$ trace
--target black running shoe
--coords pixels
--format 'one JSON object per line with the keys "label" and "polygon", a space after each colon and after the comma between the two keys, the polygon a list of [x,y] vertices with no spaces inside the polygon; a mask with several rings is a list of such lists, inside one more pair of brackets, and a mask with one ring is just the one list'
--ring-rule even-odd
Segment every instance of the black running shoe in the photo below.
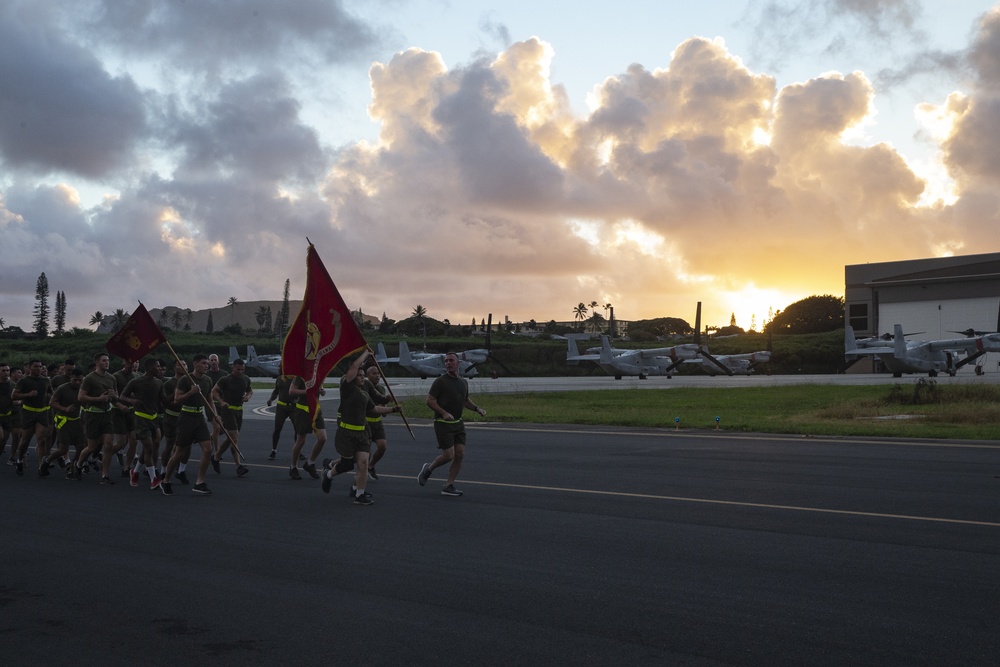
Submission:
{"label": "black running shoe", "polygon": [[364,494],[360,496],[355,496],[353,502],[356,505],[363,505],[365,506],[372,505],[374,502],[369,494]]}
{"label": "black running shoe", "polygon": [[329,493],[331,488],[332,482],[332,478],[330,477],[324,472],[322,476],[322,489],[324,493]]}
{"label": "black running shoe", "polygon": [[417,479],[420,486],[424,486],[431,475],[430,464],[425,462],[422,467]]}
{"label": "black running shoe", "polygon": [[15,462],[16,474],[18,476],[23,476],[24,468],[24,466],[23,461],[17,461]]}
{"label": "black running shoe", "polygon": [[377,481],[379,478],[374,467],[369,467],[367,472],[369,477],[372,479]]}
{"label": "black running shoe", "polygon": [[303,465],[303,469],[314,479],[319,478],[319,474],[316,467],[314,463],[312,464],[307,463]]}
{"label": "black running shoe", "polygon": [[39,477],[44,477],[49,476],[49,469],[51,465],[47,460],[43,460],[39,469],[38,473]]}
{"label": "black running shoe", "polygon": [[236,473],[237,477],[242,477],[249,473],[249,469],[245,466],[241,465],[237,467]]}
{"label": "black running shoe", "polygon": [[175,476],[178,481],[185,485],[189,485],[189,480],[186,474],[186,471],[178,471]]}
{"label": "black running shoe", "polygon": [[103,476],[100,481],[101,486],[102,485],[113,485],[116,483],[108,476]]}
{"label": "black running shoe", "polygon": [[332,466],[333,462],[331,458],[324,458],[322,464],[322,468],[326,470],[332,469]]}
{"label": "black running shoe", "polygon": [[202,482],[203,483],[198,483],[193,486],[192,490],[195,494],[204,495],[211,495],[212,492],[208,488],[206,483]]}
{"label": "black running shoe", "polygon": [[217,474],[221,474],[221,468],[220,464],[221,462],[213,457],[210,460],[212,468]]}
{"label": "black running shoe", "polygon": [[164,495],[169,496],[173,495],[172,484],[164,481],[160,483],[159,488]]}
{"label": "black running shoe", "polygon": [[456,489],[453,485],[450,484],[441,489],[441,495],[456,497],[462,496],[463,492]]}
{"label": "black running shoe", "polygon": [[[349,490],[349,497],[355,497],[357,494],[357,488],[353,488]],[[372,493],[366,490],[362,494],[368,497],[372,497]]]}
{"label": "black running shoe", "polygon": [[290,478],[294,480],[300,480],[302,479],[300,474],[298,468],[290,468],[289,471]]}
{"label": "black running shoe", "polygon": [[275,460],[276,458],[276,450],[272,450],[269,455],[268,458],[268,460]]}

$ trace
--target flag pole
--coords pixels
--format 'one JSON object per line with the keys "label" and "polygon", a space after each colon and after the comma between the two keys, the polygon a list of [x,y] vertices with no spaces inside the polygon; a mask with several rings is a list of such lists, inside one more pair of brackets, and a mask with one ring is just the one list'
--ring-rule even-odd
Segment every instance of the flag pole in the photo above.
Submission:
{"label": "flag pole", "polygon": [[400,402],[396,398],[388,381],[388,380],[369,345],[367,348],[371,358],[379,372],[382,379],[385,384],[390,396],[392,400],[399,408],[399,413],[413,440],[416,439],[411,427],[407,420]]}
{"label": "flag pole", "polygon": [[186,368],[168,340],[164,337],[164,341],[176,361],[184,370],[187,377],[191,382],[193,387],[197,387],[204,403],[211,413],[214,419],[219,421],[220,426],[228,439],[231,445],[241,460],[245,462],[245,458],[238,447],[237,442],[223,424],[221,418],[215,409],[213,401],[205,397],[197,383]]}

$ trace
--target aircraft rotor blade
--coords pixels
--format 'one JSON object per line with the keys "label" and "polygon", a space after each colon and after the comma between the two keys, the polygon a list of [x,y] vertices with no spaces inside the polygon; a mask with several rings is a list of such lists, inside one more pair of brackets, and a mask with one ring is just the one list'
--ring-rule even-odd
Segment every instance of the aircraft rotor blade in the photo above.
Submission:
{"label": "aircraft rotor blade", "polygon": [[700,349],[699,352],[703,357],[718,367],[726,374],[730,376],[733,376],[733,371],[728,367],[706,351],[707,350]]}

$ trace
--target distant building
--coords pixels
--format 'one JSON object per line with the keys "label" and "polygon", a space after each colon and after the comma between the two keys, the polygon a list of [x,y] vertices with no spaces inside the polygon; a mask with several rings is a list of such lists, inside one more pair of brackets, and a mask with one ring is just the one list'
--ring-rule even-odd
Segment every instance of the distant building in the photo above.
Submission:
{"label": "distant building", "polygon": [[[845,322],[852,326],[858,338],[891,334],[895,324],[901,324],[909,340],[929,340],[962,337],[960,332],[970,329],[995,332],[1000,324],[1000,253],[985,254],[852,265],[845,266]],[[989,359],[983,369],[996,373],[998,365]],[[974,372],[971,364],[959,372]],[[867,362],[861,361],[856,366],[865,367]]]}

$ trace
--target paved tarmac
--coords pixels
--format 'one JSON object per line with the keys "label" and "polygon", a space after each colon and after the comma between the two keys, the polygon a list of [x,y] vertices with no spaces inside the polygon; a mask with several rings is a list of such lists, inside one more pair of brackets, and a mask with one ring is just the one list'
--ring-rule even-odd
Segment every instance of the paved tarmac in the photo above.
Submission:
{"label": "paved tarmac", "polygon": [[[103,488],[92,473],[81,483],[0,468],[4,554],[0,587],[0,652],[8,665],[269,665],[303,663],[387,665],[996,665],[1000,646],[1000,443],[737,435],[700,432],[488,424],[471,426],[460,499],[441,496],[442,470],[421,488],[414,475],[435,453],[432,430],[425,420],[414,425],[415,440],[393,420],[389,427],[390,451],[379,470],[373,507],[354,506],[348,498],[349,479],[340,476],[327,496],[315,480],[289,480],[286,461],[268,462],[270,420],[250,413],[242,438],[251,473],[237,480],[231,461],[207,478],[214,495],[200,498],[178,483],[173,498],[124,482]],[[287,459],[292,435],[287,429],[278,453]]]}

